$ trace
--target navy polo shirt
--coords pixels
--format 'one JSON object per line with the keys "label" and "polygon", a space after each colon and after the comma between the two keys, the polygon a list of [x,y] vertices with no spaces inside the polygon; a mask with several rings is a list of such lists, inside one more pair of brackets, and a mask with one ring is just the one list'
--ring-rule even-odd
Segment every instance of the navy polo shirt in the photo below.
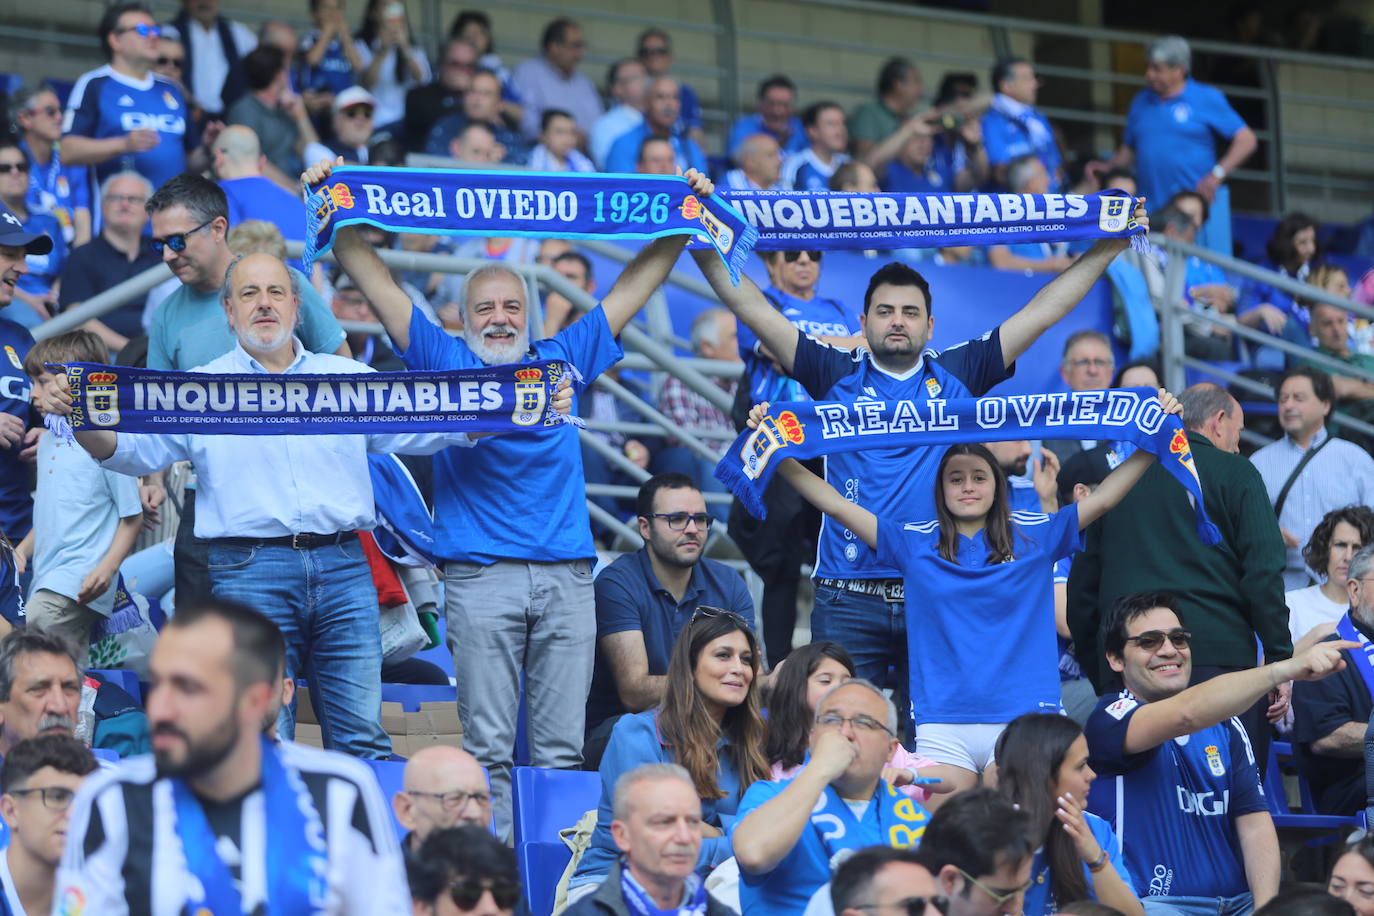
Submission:
{"label": "navy polo shirt", "polygon": [[[74,250],[62,272],[58,303],[62,310],[86,301],[98,294],[160,263],[162,259],[148,246],[141,246],[136,258],[131,262],[124,253],[112,247],[102,234]],[[135,298],[101,317],[101,321],[117,333],[129,338],[143,337],[142,315],[147,294]]]}
{"label": "navy polo shirt", "polygon": [[[699,606],[717,607],[739,614],[754,630],[755,624],[754,607],[748,590],[740,574],[724,563],[704,558],[696,564],[681,601],[676,601],[670,592],[659,583],[652,569],[647,547],[624,555],[602,570],[594,582],[598,641],[611,634],[639,630],[643,635],[650,675],[665,675],[674,641]],[[607,719],[628,712],[619,700],[611,668],[598,650],[585,721],[589,731]]]}
{"label": "navy polo shirt", "polygon": [[[1352,815],[1366,806],[1366,779],[1364,758],[1342,758],[1313,753],[1310,745],[1350,722],[1366,723],[1374,710],[1374,702],[1351,652],[1342,651],[1347,663],[1344,669],[1318,681],[1294,682],[1292,696],[1294,719],[1292,738],[1295,745],[1299,770],[1309,780],[1318,812],[1323,814]],[[1340,638],[1333,633],[1326,641]]]}

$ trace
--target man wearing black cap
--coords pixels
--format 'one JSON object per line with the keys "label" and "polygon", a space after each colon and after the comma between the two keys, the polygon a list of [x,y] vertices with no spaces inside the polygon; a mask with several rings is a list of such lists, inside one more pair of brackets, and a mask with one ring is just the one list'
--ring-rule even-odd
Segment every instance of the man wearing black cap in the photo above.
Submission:
{"label": "man wearing black cap", "polygon": [[[23,358],[34,341],[29,331],[15,321],[0,317],[0,409],[0,532],[14,544],[26,536],[31,527],[32,510],[30,469],[23,463],[33,463],[38,430],[29,430],[30,406],[30,382],[23,369]],[[14,214],[0,203],[0,310],[11,304],[19,277],[28,272],[27,255],[47,255],[52,250],[53,240],[45,234],[27,232]]]}

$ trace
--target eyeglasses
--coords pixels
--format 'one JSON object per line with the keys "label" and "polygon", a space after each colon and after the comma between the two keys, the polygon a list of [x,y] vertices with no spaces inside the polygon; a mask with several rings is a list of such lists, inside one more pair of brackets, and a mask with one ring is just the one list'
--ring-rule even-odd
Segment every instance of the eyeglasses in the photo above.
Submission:
{"label": "eyeglasses", "polygon": [[165,57],[166,56],[156,58],[156,64],[159,66],[174,66],[181,69],[184,65],[184,58],[179,58]]}
{"label": "eyeglasses", "polygon": [[685,530],[689,521],[694,522],[699,529],[709,529],[715,520],[713,516],[708,513],[652,513],[643,517],[650,518],[664,518],[670,530],[680,531]]}
{"label": "eyeglasses", "polygon": [[498,908],[509,909],[514,908],[519,896],[519,888],[517,884],[506,879],[486,879],[460,878],[450,884],[448,890],[453,903],[462,911],[470,911],[476,907],[486,892],[489,890]]}
{"label": "eyeglasses", "polygon": [[669,49],[665,46],[657,46],[653,47],[645,47],[641,48],[640,53],[641,56],[652,56],[665,55],[670,53]]}
{"label": "eyeglasses", "polygon": [[29,165],[27,161],[22,161],[15,163],[0,163],[0,174],[7,174],[13,171],[25,173],[29,172]]}
{"label": "eyeglasses", "polygon": [[342,116],[348,118],[371,118],[373,115],[373,108],[365,105],[347,107],[341,111]]}
{"label": "eyeglasses", "polygon": [[893,733],[886,725],[866,715],[860,715],[852,717],[846,717],[833,713],[816,715],[815,724],[830,727],[841,727],[848,722],[857,731],[881,731],[889,734]]}
{"label": "eyeglasses", "polygon": [[928,906],[932,906],[943,916],[949,912],[950,902],[949,897],[939,896],[923,897],[917,896],[907,898],[888,904],[852,904],[853,908],[863,910],[879,910],[889,907],[905,913],[909,916],[924,916]]}
{"label": "eyeglasses", "polygon": [[1066,361],[1067,365],[1073,368],[1088,368],[1109,369],[1114,366],[1114,361],[1110,359],[1094,358],[1083,358]]}
{"label": "eyeglasses", "polygon": [[1014,898],[1024,893],[1031,885],[1030,881],[1019,887],[1008,890],[990,888],[982,883],[962,869],[955,867],[965,879],[975,885],[994,901],[995,906],[1000,907]]}
{"label": "eyeglasses", "polygon": [[1188,647],[1192,636],[1191,632],[1181,628],[1175,628],[1167,632],[1160,630],[1150,630],[1136,636],[1125,638],[1126,643],[1135,643],[1141,650],[1152,652],[1158,649],[1167,638],[1175,648],[1183,649]]}
{"label": "eyeglasses", "polygon": [[187,245],[187,237],[211,224],[215,218],[208,220],[186,232],[173,234],[163,238],[153,238],[149,240],[152,250],[159,255],[163,253],[164,245],[176,253],[184,251]]}
{"label": "eyeglasses", "polygon": [[137,33],[141,37],[145,38],[154,37],[160,37],[161,33],[161,28],[157,25],[146,23],[140,23],[133,26],[115,29],[115,34],[118,35],[132,31]]}
{"label": "eyeglasses", "polygon": [[25,109],[26,113],[33,115],[44,115],[50,117],[54,117],[61,114],[61,109],[56,106],[43,106]]}
{"label": "eyeglasses", "polygon": [[21,797],[35,793],[40,793],[43,804],[46,808],[59,811],[66,810],[70,805],[75,794],[73,790],[65,787],[37,787],[25,789],[11,789],[7,794],[14,796]]}
{"label": "eyeglasses", "polygon": [[814,263],[820,263],[822,256],[822,251],[786,251],[783,256],[786,263],[793,263],[797,261],[803,253],[807,254],[810,260]]}
{"label": "eyeglasses", "polygon": [[441,793],[406,790],[407,795],[425,797],[437,799],[443,808],[450,810],[459,810],[465,807],[469,801],[474,801],[480,806],[484,807],[490,804],[492,798],[488,792],[470,792],[456,791]]}
{"label": "eyeglasses", "polygon": [[140,206],[146,203],[147,197],[143,195],[135,194],[120,194],[110,193],[105,195],[103,199],[112,203],[126,203],[135,206]]}

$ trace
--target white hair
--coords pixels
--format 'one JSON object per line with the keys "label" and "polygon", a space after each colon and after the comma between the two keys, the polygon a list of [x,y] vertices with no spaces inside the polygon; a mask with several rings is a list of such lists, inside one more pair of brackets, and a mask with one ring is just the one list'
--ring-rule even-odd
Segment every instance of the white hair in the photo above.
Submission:
{"label": "white hair", "polygon": [[842,689],[853,687],[859,687],[869,691],[882,700],[886,708],[886,725],[890,733],[895,737],[898,727],[898,713],[895,705],[891,699],[883,690],[869,680],[861,678],[854,678],[843,682],[829,689],[819,700],[816,707],[818,711],[831,696]]}
{"label": "white hair", "polygon": [[1191,71],[1191,49],[1186,39],[1177,35],[1171,35],[1156,39],[1147,45],[1147,61],[1154,63],[1161,63],[1169,66],[1182,67],[1186,73]]}
{"label": "white hair", "polygon": [[133,170],[124,170],[111,175],[102,182],[99,188],[99,194],[102,199],[107,195],[113,183],[120,180],[134,180],[144,187],[144,198],[151,197],[154,192],[153,184],[143,175]]}
{"label": "white hair", "polygon": [[715,347],[719,346],[721,333],[720,320],[721,316],[731,314],[728,310],[720,307],[712,307],[703,311],[693,320],[690,333],[691,344],[694,352],[699,352],[703,343]]}
{"label": "white hair", "polygon": [[635,785],[645,781],[673,779],[685,783],[696,795],[696,788],[688,771],[677,763],[653,763],[638,766],[622,774],[616,782],[613,795],[613,819],[624,821],[629,816],[629,794]]}

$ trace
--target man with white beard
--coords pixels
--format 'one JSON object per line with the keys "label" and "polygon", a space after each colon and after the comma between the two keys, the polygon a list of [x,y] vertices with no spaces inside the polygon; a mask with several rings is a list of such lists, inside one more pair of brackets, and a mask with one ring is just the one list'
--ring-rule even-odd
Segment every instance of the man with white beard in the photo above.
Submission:
{"label": "man with white beard", "polygon": [[[444,559],[448,642],[453,653],[464,745],[490,773],[498,838],[510,834],[510,772],[523,667],[531,763],[537,767],[576,768],[582,761],[582,733],[595,653],[596,626],[592,571],[596,556],[585,503],[584,471],[575,427],[540,434],[516,433],[481,441],[472,449],[447,449],[434,457],[435,553]],[[520,276],[499,263],[488,263],[468,276],[462,298],[463,338],[452,338],[417,310],[355,227],[343,226],[336,231],[333,251],[339,263],[368,299],[408,368],[437,370],[558,358],[576,366],[585,385],[623,357],[617,336],[669,273],[687,238],[679,235],[649,242],[625,269],[599,305],[552,337],[531,343],[526,288]],[[328,178],[332,165],[321,161],[301,178],[310,187]],[[698,193],[710,183],[689,171]]]}
{"label": "man with white beard", "polygon": [[[281,629],[287,645],[288,677],[308,676],[325,746],[364,758],[386,758],[392,753],[389,738],[380,725],[382,656],[377,615],[377,595],[357,532],[376,526],[367,452],[431,453],[452,444],[472,444],[465,434],[269,435],[134,434],[104,430],[77,430],[78,442],[105,467],[130,475],[155,473],[177,461],[191,460],[197,469],[199,492],[194,534],[208,542],[210,588],[214,597],[235,600],[260,611]],[[253,254],[232,259],[225,272],[221,295],[223,311],[236,342],[230,351],[192,370],[209,374],[345,374],[374,372],[362,363],[339,355],[311,353],[293,335],[299,315],[301,277],[272,255]],[[43,405],[50,413],[69,414],[71,397],[63,376],[58,391],[47,394]],[[289,740],[294,734],[294,714],[284,707],[278,720],[279,735]]]}

